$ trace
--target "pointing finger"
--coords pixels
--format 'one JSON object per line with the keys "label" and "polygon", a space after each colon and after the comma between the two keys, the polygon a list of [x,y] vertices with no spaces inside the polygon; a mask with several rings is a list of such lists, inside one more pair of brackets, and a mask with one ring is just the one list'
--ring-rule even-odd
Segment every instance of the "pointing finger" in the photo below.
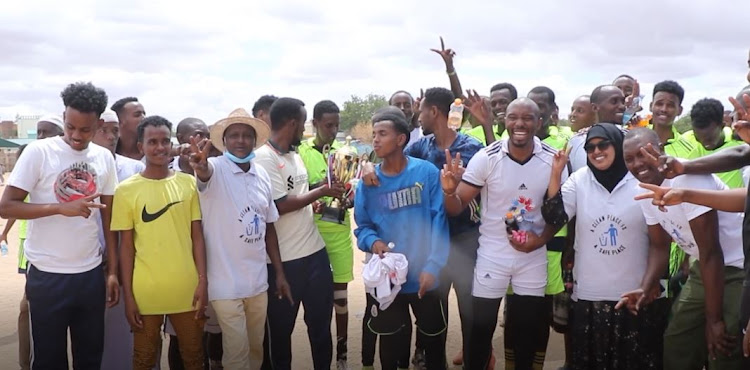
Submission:
{"label": "pointing finger", "polygon": [[444,42],[443,38],[441,37],[443,36],[440,36],[441,50],[444,51],[445,51]]}

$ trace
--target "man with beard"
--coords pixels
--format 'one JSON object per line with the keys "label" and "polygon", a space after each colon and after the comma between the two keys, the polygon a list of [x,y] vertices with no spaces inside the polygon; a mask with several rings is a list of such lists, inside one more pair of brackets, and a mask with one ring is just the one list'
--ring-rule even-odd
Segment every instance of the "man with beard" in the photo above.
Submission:
{"label": "man with beard", "polygon": [[[269,299],[268,312],[263,369],[291,369],[292,351],[291,338],[300,304],[305,305],[305,317],[313,358],[313,369],[329,369],[332,358],[332,342],[330,324],[333,307],[333,278],[324,242],[314,223],[312,203],[325,196],[341,197],[345,190],[339,182],[330,187],[326,184],[309,191],[308,174],[301,157],[293,150],[301,141],[307,114],[302,101],[292,98],[280,98],[270,107],[271,135],[266,144],[257,150],[255,162],[266,170],[271,181],[273,198],[281,218],[275,223],[283,268],[292,292],[293,304],[281,299]],[[276,280],[269,279],[269,291],[277,291]],[[268,276],[276,276],[275,267],[268,265]]]}

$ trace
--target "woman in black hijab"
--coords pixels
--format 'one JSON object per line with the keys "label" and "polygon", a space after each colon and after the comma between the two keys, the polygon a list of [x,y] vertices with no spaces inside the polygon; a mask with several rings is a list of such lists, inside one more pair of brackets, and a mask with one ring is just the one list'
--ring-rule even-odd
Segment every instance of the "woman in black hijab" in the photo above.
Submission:
{"label": "woman in black hijab", "polygon": [[662,338],[666,323],[666,310],[663,305],[655,304],[641,310],[637,316],[624,309],[614,309],[622,294],[639,288],[647,266],[649,242],[646,222],[639,204],[633,198],[639,193],[638,182],[625,166],[622,146],[625,135],[616,125],[600,122],[588,131],[584,148],[587,154],[587,167],[581,168],[569,177],[561,187],[558,181],[567,164],[567,155],[563,150],[556,155],[543,213],[549,224],[561,225],[576,216],[575,238],[574,289],[569,321],[572,349],[571,369],[662,369]]}

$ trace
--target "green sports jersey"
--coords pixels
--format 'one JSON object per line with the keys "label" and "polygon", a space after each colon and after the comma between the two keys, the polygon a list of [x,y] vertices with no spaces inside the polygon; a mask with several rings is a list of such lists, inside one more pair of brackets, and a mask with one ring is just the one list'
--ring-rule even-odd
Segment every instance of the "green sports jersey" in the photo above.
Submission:
{"label": "green sports jersey", "polygon": [[[320,220],[321,215],[317,214],[314,216],[316,225],[329,251],[352,249],[352,243],[350,217],[349,212],[345,213],[344,225]],[[303,161],[308,173],[308,181],[310,185],[318,184],[326,179],[327,166],[327,161],[323,154],[314,146],[314,137],[302,142],[298,148],[298,151]],[[332,152],[342,147],[340,142],[335,140],[331,146]],[[325,201],[330,201],[330,198],[324,198]]]}
{"label": "green sports jersey", "polygon": [[[693,136],[692,140],[682,134],[681,135],[673,125],[671,127],[673,138],[664,143],[664,150],[667,155],[678,158],[687,158],[690,153],[696,146],[697,142]],[[653,124],[650,124],[645,127],[653,130]]]}
{"label": "green sports jersey", "polygon": [[[480,125],[470,129],[462,130],[462,134],[463,133],[476,139],[480,141],[483,145],[487,146],[486,137],[484,131],[483,126]],[[492,128],[496,141],[500,140],[505,137],[507,137],[507,131],[504,129],[502,134],[498,134],[498,125],[493,125]]]}
{"label": "green sports jersey", "polygon": [[[724,139],[724,143],[716,149],[708,150],[698,142],[692,130],[685,133],[683,137],[688,140],[693,140],[695,144],[693,150],[684,158],[693,159],[703,157],[727,148],[745,144],[743,143],[745,142],[736,140],[732,138],[732,129],[728,127],[723,128]],[[730,188],[741,188],[745,187],[741,169],[720,173],[715,174]]]}

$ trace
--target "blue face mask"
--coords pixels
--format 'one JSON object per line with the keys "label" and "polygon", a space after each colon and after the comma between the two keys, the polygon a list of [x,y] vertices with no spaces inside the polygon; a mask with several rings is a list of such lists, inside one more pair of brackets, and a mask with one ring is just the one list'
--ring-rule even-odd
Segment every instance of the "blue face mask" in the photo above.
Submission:
{"label": "blue face mask", "polygon": [[243,158],[239,158],[232,154],[228,151],[226,151],[222,154],[233,162],[237,164],[243,164],[248,163],[255,157],[255,153],[253,152],[252,152],[247,156]]}

